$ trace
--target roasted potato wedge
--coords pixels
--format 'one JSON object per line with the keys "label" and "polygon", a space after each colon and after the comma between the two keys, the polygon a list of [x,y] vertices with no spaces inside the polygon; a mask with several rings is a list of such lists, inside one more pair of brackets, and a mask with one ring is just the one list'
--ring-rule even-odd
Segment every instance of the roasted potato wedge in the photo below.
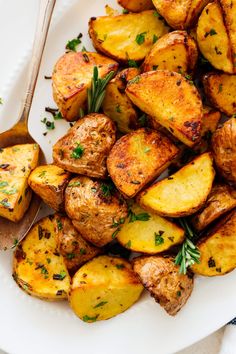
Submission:
{"label": "roasted potato wedge", "polygon": [[138,275],[145,288],[149,291],[151,295],[165,310],[168,314],[174,316],[184,306],[191,294],[193,289],[193,277],[192,273],[182,274],[179,273],[179,267],[174,264],[174,259],[170,257],[156,256],[144,256],[133,259],[133,269]]}
{"label": "roasted potato wedge", "polygon": [[1,216],[14,222],[18,222],[22,219],[28,208],[31,200],[32,194],[31,190],[28,186],[27,178],[24,177],[12,176],[8,174],[4,174],[3,177],[0,171],[0,216]]}
{"label": "roasted potato wedge", "polygon": [[201,134],[202,136],[203,137],[209,134],[213,134],[216,130],[221,117],[221,113],[218,111],[208,106],[204,106],[203,109],[203,117]]}
{"label": "roasted potato wedge", "polygon": [[154,8],[154,6],[152,2],[152,0],[118,0],[119,5],[120,5],[125,9],[131,12],[141,12],[146,10],[150,10]]}
{"label": "roasted potato wedge", "polygon": [[39,146],[36,144],[22,144],[0,149],[0,216],[1,216],[14,222],[18,222],[22,219],[30,204],[32,193],[28,186],[28,177],[32,169],[33,169],[37,166],[39,157]]}
{"label": "roasted potato wedge", "polygon": [[104,115],[93,113],[81,119],[69,130],[67,134],[57,141],[53,148],[53,158],[55,165],[56,165],[68,171],[79,174],[100,178],[105,178],[107,173],[106,166],[106,159],[111,149],[115,142],[116,136],[116,129],[114,124],[111,119]]}
{"label": "roasted potato wedge", "polygon": [[122,137],[115,143],[107,159],[107,166],[109,174],[116,186],[123,195],[130,198],[134,196],[149,182],[153,180],[165,170],[177,154],[179,150],[168,138],[161,133],[147,128],[141,128]]}
{"label": "roasted potato wedge", "polygon": [[142,192],[138,197],[138,201],[144,209],[153,211],[162,216],[175,217],[181,217],[193,214],[194,212],[198,211],[205,202],[211,190],[213,181],[215,176],[215,172],[213,166],[213,160],[210,153],[204,153],[183,167],[174,174],[162,180],[157,182]]}
{"label": "roasted potato wedge", "polygon": [[20,177],[28,177],[32,170],[38,165],[39,155],[39,148],[38,144],[20,144],[0,149],[0,176],[8,175]]}
{"label": "roasted potato wedge", "polygon": [[196,215],[194,215],[192,219],[192,223],[197,231],[201,231],[218,218],[231,210],[236,206],[236,190],[225,184],[218,184],[213,187],[205,204],[203,209],[199,211]]}
{"label": "roasted potato wedge", "polygon": [[68,52],[59,59],[55,65],[52,77],[53,97],[62,115],[66,120],[71,121],[77,120],[79,117],[79,112],[81,108],[85,108],[87,99],[87,90],[90,86],[93,75],[94,66],[98,66],[99,77],[102,78],[106,76],[109,72],[114,71],[116,72],[118,68],[118,64],[113,60],[97,53],[89,52]]}
{"label": "roasted potato wedge", "polygon": [[175,29],[185,29],[194,26],[198,17],[202,10],[210,0],[179,0],[178,2],[174,0],[153,0],[153,3],[157,10],[165,19],[170,26]]}
{"label": "roasted potato wedge", "polygon": [[[34,225],[26,236],[17,247],[14,253],[13,264],[13,276],[18,285],[27,293],[45,300],[59,300],[67,298],[70,286],[70,278],[63,258],[57,251],[57,247],[53,216],[50,216],[42,219]],[[57,221],[60,225],[60,220],[58,216]]]}
{"label": "roasted potato wedge", "polygon": [[101,249],[94,246],[87,242],[74,227],[70,219],[66,217],[62,216],[56,216],[54,219],[55,228],[56,232],[56,239],[58,252],[64,257],[64,261],[68,270],[74,272],[82,265],[96,256],[101,253]]}
{"label": "roasted potato wedge", "polygon": [[217,167],[221,175],[228,181],[235,185],[236,185],[236,118],[232,117],[232,118],[225,122],[222,127],[216,130],[212,137],[212,146],[213,156]]}
{"label": "roasted potato wedge", "polygon": [[99,181],[95,181],[89,178],[80,176],[72,179],[66,190],[65,197],[65,206],[68,216],[72,219],[73,223],[76,228],[86,240],[99,247],[101,247],[110,242],[111,242],[117,233],[117,230],[124,222],[128,212],[126,203],[112,185]]}
{"label": "roasted potato wedge", "polygon": [[162,19],[157,16],[155,11],[150,10],[137,13],[133,13],[116,16],[112,16],[94,17],[90,19],[89,26],[89,33],[95,48],[109,57],[113,58],[119,62],[126,63],[130,60],[140,61],[143,60],[150,50],[156,37],[160,37],[169,31],[169,28]]}
{"label": "roasted potato wedge", "polygon": [[101,320],[105,320],[115,316],[123,312],[133,305],[138,299],[143,291],[143,287],[138,278],[127,261],[121,258],[105,256],[100,256],[87,263],[79,269],[73,278],[69,299],[71,308],[80,319],[86,322],[93,322]]}
{"label": "roasted potato wedge", "polygon": [[212,276],[223,275],[233,270],[236,266],[236,210],[234,210],[221,220],[213,229],[213,230],[200,240],[197,245],[201,253],[200,264],[195,264],[191,267],[193,272],[205,276]]}
{"label": "roasted potato wedge", "polygon": [[197,61],[198,55],[198,50],[195,41],[190,37],[186,31],[173,31],[161,37],[154,45],[151,50],[146,57],[143,66],[143,71],[145,72],[155,70],[167,70],[182,73],[190,73],[193,71]]}
{"label": "roasted potato wedge", "polygon": [[46,165],[38,166],[30,175],[28,181],[29,185],[34,192],[39,195],[44,202],[52,208],[57,211],[64,211],[64,195],[65,189],[68,183],[70,178],[70,174],[61,168],[55,165]]}
{"label": "roasted potato wedge", "polygon": [[[232,18],[236,16],[236,4],[235,0],[231,1],[232,6],[228,6],[228,10],[226,10],[227,6],[228,0],[220,0],[216,2],[209,3],[202,12],[197,25],[197,41],[200,50],[204,56],[215,68],[231,74],[235,72],[236,74],[236,68],[234,67],[235,59],[234,57],[236,52],[236,39],[235,35],[236,31],[235,25],[236,21]],[[229,21],[228,15],[232,17]],[[225,10],[227,11],[227,15],[226,16]]]}
{"label": "roasted potato wedge", "polygon": [[159,123],[169,130],[172,134],[185,144],[191,147],[199,141],[201,136],[201,129],[203,112],[201,99],[197,90],[194,86],[179,73],[170,72],[161,70],[141,74],[129,82],[126,89],[126,92],[131,101],[143,111],[153,117]]}
{"label": "roasted potato wedge", "polygon": [[212,73],[206,74],[203,80],[204,88],[206,94],[213,106],[217,108],[222,112],[229,116],[236,114],[236,75],[231,75],[219,73]]}
{"label": "roasted potato wedge", "polygon": [[102,105],[104,113],[110,118],[115,121],[120,132],[127,133],[139,127],[138,117],[138,113],[136,108],[126,94],[125,89],[128,81],[132,79],[140,73],[140,70],[136,68],[129,68],[123,70],[117,74],[117,76],[109,82],[107,86],[104,100]]}
{"label": "roasted potato wedge", "polygon": [[185,237],[184,234],[184,230],[172,222],[153,213],[148,213],[137,205],[133,205],[129,210],[129,215],[121,229],[118,233],[117,236],[118,241],[125,247],[135,252],[150,254],[156,254],[167,250],[177,244],[182,243]]}

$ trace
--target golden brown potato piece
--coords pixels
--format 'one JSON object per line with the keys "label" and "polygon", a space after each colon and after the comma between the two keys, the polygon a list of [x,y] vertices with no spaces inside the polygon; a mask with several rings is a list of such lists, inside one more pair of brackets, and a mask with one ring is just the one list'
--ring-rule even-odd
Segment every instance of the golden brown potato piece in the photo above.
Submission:
{"label": "golden brown potato piece", "polygon": [[210,153],[204,153],[186,165],[174,174],[162,180],[157,182],[142,192],[138,197],[139,202],[142,207],[147,210],[150,210],[164,216],[173,217],[181,217],[193,214],[195,212],[200,209],[205,202],[211,190],[213,181],[215,176],[215,172],[213,166],[213,160]]}
{"label": "golden brown potato piece", "polygon": [[113,240],[117,233],[117,229],[123,224],[128,213],[126,204],[114,187],[106,182],[96,181],[83,176],[72,179],[66,190],[65,199],[65,205],[67,214],[72,220],[74,225],[84,238],[96,246],[101,247]]}
{"label": "golden brown potato piece", "polygon": [[232,75],[212,72],[206,75],[203,80],[204,88],[206,94],[213,106],[217,108],[222,112],[229,116],[236,114],[236,75]]}
{"label": "golden brown potato piece", "polygon": [[190,37],[186,31],[173,31],[161,37],[154,45],[149,53],[146,57],[143,66],[143,71],[145,72],[155,70],[167,70],[181,73],[191,73],[193,70],[196,64],[198,56],[198,52],[196,44],[194,40]]}
{"label": "golden brown potato piece", "polygon": [[28,177],[32,170],[38,165],[39,155],[39,144],[20,144],[0,149],[0,175],[2,176],[7,175],[21,177]]}
{"label": "golden brown potato piece", "polygon": [[154,256],[144,256],[133,259],[133,269],[138,275],[145,288],[149,291],[151,295],[165,310],[168,314],[174,316],[184,306],[191,294],[193,289],[193,278],[192,273],[182,274],[179,273],[179,267],[174,264],[174,259],[170,257]]}
{"label": "golden brown potato piece", "polygon": [[126,92],[131,101],[143,111],[154,118],[159,123],[169,130],[172,134],[185,144],[191,147],[199,141],[201,136],[201,129],[203,112],[201,99],[197,90],[192,84],[192,83],[185,79],[181,74],[162,70],[144,73],[138,76],[129,82],[126,89]]}
{"label": "golden brown potato piece", "polygon": [[56,233],[57,247],[58,251],[64,258],[65,263],[68,270],[74,272],[82,265],[96,256],[102,251],[98,248],[88,243],[80,234],[75,228],[72,223],[70,219],[66,217],[56,215],[54,219]]}
{"label": "golden brown potato piece", "polygon": [[154,254],[162,252],[177,244],[182,243],[185,237],[184,234],[184,230],[172,222],[153,213],[147,212],[137,205],[133,205],[129,210],[129,215],[121,229],[118,233],[117,236],[118,241],[125,247],[135,252],[150,254]]}
{"label": "golden brown potato piece", "polygon": [[[236,17],[236,1],[221,0],[218,2],[213,2],[208,4],[203,11],[199,19],[197,29],[197,41],[200,50],[204,56],[215,68],[228,73],[236,73],[236,68],[234,67],[235,59],[234,57],[236,52],[236,39],[235,35],[236,31],[236,20],[232,19]],[[233,4],[226,10],[227,5]],[[225,9],[229,15],[226,16]],[[228,16],[233,18],[229,20]]]}
{"label": "golden brown potato piece", "polygon": [[221,128],[217,129],[212,138],[212,144],[213,156],[217,167],[221,175],[228,181],[235,185],[236,185],[236,118],[233,117],[226,122],[225,122]]}
{"label": "golden brown potato piece", "polygon": [[110,153],[107,160],[107,166],[109,174],[116,186],[124,196],[131,198],[137,194],[147,183],[153,180],[158,176],[166,169],[177,154],[179,150],[168,138],[161,133],[147,128],[142,128],[120,138],[115,144]]}
{"label": "golden brown potato piece", "polygon": [[153,3],[157,10],[165,19],[170,26],[175,29],[185,29],[194,26],[198,17],[202,10],[210,0],[178,0],[180,1],[172,0],[153,0]]}
{"label": "golden brown potato piece", "polygon": [[57,211],[64,211],[64,195],[65,189],[69,181],[70,177],[70,173],[69,173],[57,166],[53,165],[43,165],[37,167],[30,175],[28,181],[29,185],[33,191],[41,197],[44,202],[52,208]]}
{"label": "golden brown potato piece", "polygon": [[[18,285],[27,293],[45,300],[59,300],[67,298],[70,286],[70,278],[63,258],[57,251],[57,247],[53,216],[49,216],[42,219],[33,226],[27,235],[16,248],[13,260],[13,276]],[[57,218],[57,222],[60,223],[60,219]]]}
{"label": "golden brown potato piece", "polygon": [[116,129],[114,124],[111,119],[104,115],[95,113],[86,116],[78,121],[73,127],[69,129],[68,133],[60,139],[57,142],[53,147],[53,159],[55,164],[68,171],[79,174],[87,175],[93,177],[102,178],[106,177],[107,170],[106,169],[106,159],[111,149],[115,142],[116,136]]}
{"label": "golden brown potato piece", "polygon": [[140,61],[143,60],[150,50],[156,37],[160,37],[169,31],[169,28],[162,19],[158,17],[155,11],[150,10],[137,13],[133,13],[116,16],[112,16],[94,17],[90,19],[89,26],[89,33],[95,48],[109,57],[113,58],[119,62],[126,63],[130,60]]}
{"label": "golden brown potato piece", "polygon": [[79,318],[85,322],[93,322],[101,320],[105,320],[115,316],[123,312],[133,305],[138,299],[143,291],[143,287],[138,278],[127,261],[121,258],[104,256],[100,256],[87,263],[79,269],[73,278],[69,299],[72,309]]}
{"label": "golden brown potato piece", "polygon": [[152,2],[152,0],[118,0],[119,5],[120,5],[127,10],[131,12],[139,12],[147,10],[150,10],[154,8],[154,6]]}
{"label": "golden brown potato piece", "polygon": [[203,209],[199,211],[196,215],[194,215],[192,219],[192,223],[197,231],[201,231],[205,228],[211,223],[215,220],[235,207],[236,207],[236,190],[225,184],[218,184],[213,187],[205,204]]}
{"label": "golden brown potato piece", "polygon": [[79,117],[79,112],[81,108],[85,108],[87,97],[87,90],[90,86],[93,75],[94,66],[98,66],[99,77],[103,78],[111,71],[117,71],[119,65],[113,60],[97,53],[87,52],[70,52],[65,54],[59,59],[54,68],[52,77],[53,95],[55,101],[62,115],[66,120],[71,121],[77,120]]}
{"label": "golden brown potato piece", "polygon": [[203,137],[210,133],[211,134],[213,134],[217,128],[221,116],[220,112],[208,106],[204,106],[203,109],[203,117],[201,134],[202,136]]}
{"label": "golden brown potato piece", "polygon": [[223,275],[233,270],[236,266],[236,210],[234,210],[226,217],[224,216],[223,218],[205,237],[201,238],[197,245],[201,253],[200,264],[195,264],[191,267],[193,272],[205,276],[212,276]]}
{"label": "golden brown potato piece", "polygon": [[28,177],[32,169],[33,169],[37,166],[39,157],[39,148],[38,144],[20,144],[9,147],[0,150],[0,216],[14,222],[18,222],[22,219],[28,208],[31,200],[32,193],[28,185]]}
{"label": "golden brown potato piece", "polygon": [[109,82],[106,88],[106,92],[102,107],[105,114],[114,121],[115,121],[120,132],[127,133],[139,127],[138,117],[138,113],[136,108],[126,94],[125,89],[128,81],[132,79],[140,73],[140,70],[136,68],[129,68],[123,70],[117,74],[117,76]]}

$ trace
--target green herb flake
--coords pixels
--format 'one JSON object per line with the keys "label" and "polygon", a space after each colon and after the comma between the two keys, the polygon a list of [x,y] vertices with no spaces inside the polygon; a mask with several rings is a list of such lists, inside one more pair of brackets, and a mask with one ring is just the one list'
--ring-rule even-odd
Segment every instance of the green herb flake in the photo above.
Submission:
{"label": "green herb flake", "polygon": [[143,32],[137,35],[135,40],[138,45],[142,45],[145,41],[145,36],[147,33],[148,32]]}
{"label": "green herb flake", "polygon": [[140,78],[141,77],[137,76],[132,79],[128,81],[128,85],[138,83],[140,80]]}
{"label": "green herb flake", "polygon": [[223,88],[223,85],[221,84],[219,84],[218,91],[218,93],[222,92]]}
{"label": "green herb flake", "polygon": [[177,297],[180,297],[181,295],[181,291],[177,291],[176,293]]}
{"label": "green herb flake", "polygon": [[123,9],[122,12],[124,14],[128,14],[130,12],[126,9]]}
{"label": "green herb flake", "polygon": [[77,181],[73,182],[72,182],[68,184],[68,187],[74,187],[82,185],[81,184],[81,182]]}
{"label": "green herb flake", "polygon": [[102,301],[93,307],[94,309],[97,308],[101,307],[108,303],[108,301]]}
{"label": "green herb flake", "polygon": [[44,275],[48,274],[48,271],[45,266],[40,267],[41,270],[41,274],[45,274]]}
{"label": "green herb flake", "polygon": [[71,152],[71,157],[75,159],[80,159],[82,156],[84,152],[84,148],[79,144],[81,143],[77,143],[77,147],[73,149],[72,154]]}
{"label": "green herb flake", "polygon": [[147,153],[151,151],[151,148],[147,147],[144,148],[144,153]]}
{"label": "green herb flake", "polygon": [[63,117],[61,113],[62,112],[57,112],[56,114],[55,112],[54,119],[55,120],[59,120],[63,119]]}
{"label": "green herb flake", "polygon": [[122,113],[119,103],[118,105],[117,103],[116,108],[116,112],[118,113]]}
{"label": "green herb flake", "polygon": [[131,247],[131,240],[129,240],[124,246],[124,247],[129,248]]}
{"label": "green herb flake", "polygon": [[129,215],[129,223],[131,223],[137,221],[148,221],[150,219],[150,215],[149,214],[145,212],[137,214],[135,214],[130,208],[129,212],[128,217]]}
{"label": "green herb flake", "polygon": [[44,124],[45,124],[46,129],[50,131],[50,130],[54,130],[55,128],[55,126],[54,122],[47,120],[47,118],[44,118],[44,119],[40,121]]}
{"label": "green herb flake", "polygon": [[112,194],[114,190],[114,185],[112,184],[108,184],[102,183],[101,186],[102,195],[105,197],[110,197]]}
{"label": "green herb flake", "polygon": [[113,223],[111,227],[113,228],[117,227],[122,224],[124,224],[125,220],[125,218],[120,218],[117,222],[114,218],[113,221]]}
{"label": "green herb flake", "polygon": [[75,254],[73,253],[68,253],[66,256],[67,259],[70,260],[74,259],[75,258]]}
{"label": "green herb flake", "polygon": [[213,27],[212,29],[209,30],[211,31],[206,32],[204,36],[206,39],[210,34],[210,36],[217,35],[217,33]]}
{"label": "green herb flake", "polygon": [[87,249],[81,248],[80,250],[80,254],[83,255],[85,255],[87,253],[86,250]]}
{"label": "green herb flake", "polygon": [[13,249],[16,248],[16,247],[19,243],[18,239],[14,239],[13,244],[11,248]]}
{"label": "green herb flake", "polygon": [[57,224],[58,230],[62,230],[63,228],[63,226],[61,220],[57,219],[56,222],[57,220]]}
{"label": "green herb flake", "polygon": [[60,281],[64,280],[65,276],[66,277],[67,274],[64,270],[59,273],[61,274],[53,274],[53,279],[56,280],[60,280]]}
{"label": "green herb flake", "polygon": [[125,265],[121,263],[122,264],[116,264],[116,268],[121,270],[125,268]]}
{"label": "green herb flake", "polygon": [[15,195],[13,194],[17,193],[18,190],[15,188],[11,188],[13,189],[7,190],[5,189],[1,190],[1,192],[7,195]]}
{"label": "green herb flake", "polygon": [[154,34],[153,37],[153,44],[155,44],[157,42],[158,38],[159,37]]}
{"label": "green herb flake", "polygon": [[141,127],[145,127],[143,126],[147,125],[147,116],[148,115],[144,114],[142,116],[138,118],[138,121]]}
{"label": "green herb flake", "polygon": [[128,66],[132,68],[138,68],[138,65],[135,60],[128,59]]}
{"label": "green herb flake", "polygon": [[117,230],[113,232],[112,237],[112,239],[114,239],[118,236],[117,235],[121,229],[119,227]]}
{"label": "green herb flake", "polygon": [[9,203],[7,198],[6,198],[0,201],[0,203],[1,205],[7,208],[11,207],[10,206],[10,203]]}
{"label": "green herb flake", "polygon": [[155,241],[155,246],[158,246],[164,243],[164,238],[162,236],[164,233],[165,232],[160,230],[157,234],[156,231],[154,235]]}
{"label": "green herb flake", "polygon": [[44,177],[46,175],[46,171],[45,170],[41,172],[38,176],[40,178]]}
{"label": "green herb flake", "polygon": [[81,50],[81,52],[87,52],[86,48],[83,46]]}
{"label": "green herb flake", "polygon": [[82,38],[82,34],[81,33],[77,36],[78,37],[68,41],[66,45],[66,49],[69,50],[76,52],[77,51],[77,47],[80,43],[81,45],[81,41],[80,39]]}
{"label": "green herb flake", "polygon": [[83,321],[86,322],[95,322],[97,319],[99,315],[93,316],[95,317],[91,317],[87,315],[86,315],[84,316],[83,317]]}
{"label": "green herb flake", "polygon": [[5,187],[9,185],[7,181],[1,181],[0,184],[0,188],[1,188]]}

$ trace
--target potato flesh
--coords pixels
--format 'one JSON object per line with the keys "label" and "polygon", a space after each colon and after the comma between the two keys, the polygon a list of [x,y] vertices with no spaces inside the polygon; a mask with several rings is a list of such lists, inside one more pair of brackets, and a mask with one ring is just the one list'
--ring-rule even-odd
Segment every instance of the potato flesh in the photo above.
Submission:
{"label": "potato flesh", "polygon": [[70,173],[67,172],[59,167],[55,165],[45,165],[43,166],[39,166],[30,174],[28,182],[33,191],[41,197],[45,203],[57,211],[63,211],[64,207],[64,192],[67,185],[69,181]]}
{"label": "potato flesh", "polygon": [[135,303],[141,295],[143,288],[141,284],[131,268],[130,264],[126,261],[120,258],[104,256],[100,256],[87,263],[79,269],[73,278],[69,299],[72,309],[79,318],[86,322],[91,322],[108,319],[122,313]]}
{"label": "potato flesh", "polygon": [[90,86],[93,75],[94,66],[98,66],[99,77],[103,78],[111,71],[117,71],[119,65],[113,60],[97,53],[89,52],[69,52],[62,56],[55,65],[52,77],[53,87],[53,94],[54,100],[63,116],[66,120],[71,121],[77,120],[79,117],[79,112],[80,108],[85,108],[87,97],[87,90]]}
{"label": "potato flesh", "polygon": [[199,274],[205,276],[214,276],[223,275],[233,270],[236,266],[236,240],[235,236],[236,232],[236,211],[234,210],[216,226],[210,234],[198,242],[198,247],[201,253],[200,264],[195,264],[191,267],[194,273]]}
{"label": "potato flesh", "polygon": [[[47,217],[42,219],[34,225],[22,242],[17,247],[14,254],[13,265],[13,275],[16,281],[21,288],[31,295],[38,297],[45,300],[58,300],[67,298],[70,285],[70,277],[67,270],[62,256],[57,253],[57,247],[53,221],[51,217]],[[61,274],[64,278],[61,280],[56,280],[52,278]],[[56,222],[60,223],[59,217]]]}
{"label": "potato flesh", "polygon": [[162,70],[166,70],[173,71],[181,73],[190,72],[192,71],[196,64],[198,53],[196,45],[193,39],[184,31],[173,31],[161,37],[152,48],[150,52],[146,57],[143,66],[143,71]]}
{"label": "potato flesh", "polygon": [[209,195],[215,175],[212,158],[209,152],[201,155],[174,174],[167,178],[161,181],[156,183],[145,191],[143,191],[139,197],[140,204],[143,208],[152,210],[152,211],[164,216],[177,217],[191,215],[201,207]]}
{"label": "potato flesh", "polygon": [[32,193],[28,186],[28,177],[32,169],[34,169],[38,163],[39,153],[39,146],[36,144],[21,144],[5,148],[0,150],[0,216],[10,220],[10,221],[17,222],[22,219],[30,204]]}
{"label": "potato flesh", "polygon": [[[139,61],[143,60],[150,50],[153,44],[153,39],[154,35],[160,37],[169,31],[169,29],[162,20],[157,17],[155,11],[150,10],[148,11],[144,11],[136,14],[134,13],[112,17],[100,17],[90,20],[89,32],[94,45],[96,49],[113,58],[116,60],[123,62],[128,62],[128,60],[132,60]],[[138,44],[136,38],[141,35],[144,39],[143,43]]]}
{"label": "potato flesh", "polygon": [[159,123],[166,128],[176,137],[185,144],[191,147],[199,141],[203,114],[202,103],[198,92],[196,88],[178,73],[174,73],[162,70],[156,70],[158,71],[144,73],[137,77],[136,81],[129,81],[126,92],[131,101],[143,111],[153,117]]}
{"label": "potato flesh", "polygon": [[224,22],[220,5],[214,2],[207,5],[203,11],[199,19],[197,29],[197,40],[200,50],[204,56],[215,68],[233,74],[234,70],[230,52],[231,45]]}
{"label": "potato flesh", "polygon": [[134,214],[138,216],[144,213],[149,216],[149,220],[144,221],[136,220],[130,223],[130,218],[127,218],[125,223],[122,227],[117,236],[118,241],[125,247],[133,251],[138,252],[149,254],[153,254],[162,252],[177,244],[182,243],[184,239],[184,231],[179,227],[175,224],[153,213],[147,213],[141,208],[137,204],[131,208],[131,209]]}
{"label": "potato flesh", "polygon": [[205,76],[203,81],[205,93],[210,100],[212,104],[222,112],[229,116],[236,114],[236,75],[223,74],[217,73],[210,73]]}
{"label": "potato flesh", "polygon": [[128,197],[133,197],[149,182],[161,174],[168,166],[177,154],[179,149],[166,137],[162,134],[153,130],[142,128],[124,136],[116,142],[108,157],[107,163],[108,171],[113,181],[122,194]]}
{"label": "potato flesh", "polygon": [[107,84],[105,96],[102,106],[104,113],[110,118],[115,121],[120,132],[127,133],[139,127],[138,116],[137,110],[132,103],[124,91],[126,87],[127,82],[132,79],[140,73],[140,70],[136,68],[130,68],[123,70],[113,79]]}
{"label": "potato flesh", "polygon": [[154,6],[153,5],[152,0],[118,0],[119,5],[120,5],[127,10],[133,12],[139,12],[147,10],[153,9]]}
{"label": "potato flesh", "polygon": [[180,0],[176,1],[170,0],[171,1],[161,0],[153,0],[153,3],[157,10],[165,19],[170,26],[176,29],[182,29],[186,27],[184,25],[185,23],[188,11],[191,5],[191,0]]}

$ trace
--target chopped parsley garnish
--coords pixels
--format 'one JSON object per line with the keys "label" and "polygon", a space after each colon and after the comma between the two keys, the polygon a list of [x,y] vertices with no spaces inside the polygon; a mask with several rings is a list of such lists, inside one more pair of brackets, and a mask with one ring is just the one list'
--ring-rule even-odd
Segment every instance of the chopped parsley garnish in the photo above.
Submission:
{"label": "chopped parsley garnish", "polygon": [[114,185],[112,184],[108,184],[102,183],[101,186],[101,190],[104,197],[110,197],[112,194],[114,190]]}
{"label": "chopped parsley garnish", "polygon": [[181,295],[181,291],[177,291],[176,293],[177,297],[180,297]]}
{"label": "chopped parsley garnish", "polygon": [[125,220],[125,218],[121,218],[117,221],[116,222],[113,218],[113,223],[111,227],[113,227],[111,228],[117,227],[122,224],[124,224]]}
{"label": "chopped parsley garnish", "polygon": [[114,231],[112,235],[112,239],[115,239],[120,230],[121,230],[120,227],[115,231]]}
{"label": "chopped parsley garnish", "polygon": [[65,271],[61,271],[60,274],[53,274],[53,279],[56,280],[61,280],[61,281],[66,277],[67,273]]}
{"label": "chopped parsley garnish", "polygon": [[3,189],[5,190],[1,190],[1,192],[7,195],[14,195],[17,191],[17,189],[15,188],[13,188],[9,190]]}
{"label": "chopped parsley garnish", "polygon": [[63,119],[63,117],[60,111],[56,113],[55,112],[54,119],[57,120]]}
{"label": "chopped parsley garnish", "polygon": [[10,206],[10,203],[9,203],[7,198],[6,198],[0,201],[0,203],[1,205],[7,208],[11,207]]}
{"label": "chopped parsley garnish", "polygon": [[138,83],[140,81],[140,77],[138,76],[136,76],[136,77],[128,81],[128,85],[131,84]]}
{"label": "chopped parsley garnish", "polygon": [[144,127],[147,123],[147,116],[144,112],[144,114],[138,118],[138,121],[141,127]]}
{"label": "chopped parsley garnish", "polygon": [[116,108],[116,112],[118,113],[122,113],[119,103],[118,105],[117,103]]}
{"label": "chopped parsley garnish", "polygon": [[158,35],[157,37],[154,33],[153,38],[153,44],[155,44],[158,39]]}
{"label": "chopped parsley garnish", "polygon": [[54,122],[47,120],[46,116],[43,120],[40,121],[44,124],[45,124],[47,130],[53,130],[55,129],[55,125]]}
{"label": "chopped parsley garnish", "polygon": [[20,242],[16,239],[14,239],[13,244],[11,248],[14,249],[18,244]]}
{"label": "chopped parsley garnish", "polygon": [[80,249],[80,254],[83,255],[85,255],[87,253],[85,249],[83,248]]}
{"label": "chopped parsley garnish", "polygon": [[137,35],[135,40],[138,45],[142,45],[145,41],[145,36],[147,33],[148,32],[143,32]]}
{"label": "chopped parsley garnish", "polygon": [[223,86],[222,84],[219,84],[218,91],[218,93],[222,92]]}
{"label": "chopped parsley garnish", "polygon": [[95,322],[97,320],[98,316],[99,315],[97,315],[93,317],[91,317],[87,315],[83,316],[83,321],[86,322]]}
{"label": "chopped parsley garnish", "polygon": [[75,51],[77,51],[77,47],[80,43],[81,45],[81,40],[80,40],[82,37],[82,33],[81,33],[77,36],[78,37],[68,41],[66,45],[66,49],[73,51],[77,52]]}
{"label": "chopped parsley garnish", "polygon": [[68,184],[68,187],[74,187],[79,186],[82,184],[78,181],[74,181],[76,182],[72,182]]}
{"label": "chopped parsley garnish", "polygon": [[1,181],[0,184],[0,188],[7,186],[8,186],[8,182],[6,181]]}
{"label": "chopped parsley garnish", "polygon": [[125,267],[124,264],[120,263],[122,264],[116,264],[116,268],[121,270],[122,269],[126,268]]}
{"label": "chopped parsley garnish", "polygon": [[80,159],[82,156],[84,152],[84,148],[79,144],[81,143],[77,143],[77,147],[73,149],[72,154],[71,152],[71,157],[75,159]]}
{"label": "chopped parsley garnish", "polygon": [[67,259],[71,260],[75,258],[75,254],[73,253],[68,253],[66,256]]}
{"label": "chopped parsley garnish", "polygon": [[86,48],[83,46],[81,50],[81,52],[87,52]]}
{"label": "chopped parsley garnish", "polygon": [[149,147],[145,147],[143,151],[145,152],[143,153],[147,153],[151,151],[151,148]]}
{"label": "chopped parsley garnish", "polygon": [[44,171],[43,171],[37,176],[40,178],[44,177],[46,173],[45,169]]}
{"label": "chopped parsley garnish", "polygon": [[156,231],[154,235],[155,239],[155,246],[156,246],[160,245],[164,243],[164,238],[162,236],[164,233],[164,231],[159,230],[157,234]]}
{"label": "chopped parsley garnish", "polygon": [[129,215],[129,223],[137,221],[148,221],[150,219],[150,215],[149,214],[144,212],[144,213],[135,214],[130,208],[129,212],[128,217]]}
{"label": "chopped parsley garnish", "polygon": [[94,309],[100,307],[101,307],[108,303],[108,301],[103,301],[99,303],[93,307]]}
{"label": "chopped parsley garnish", "polygon": [[62,230],[63,228],[62,222],[58,219],[57,220],[57,224],[58,230]]}
{"label": "chopped parsley garnish", "polygon": [[138,65],[135,60],[128,59],[128,65],[129,67],[138,68]]}
{"label": "chopped parsley garnish", "polygon": [[128,14],[130,12],[126,9],[123,9],[122,12],[124,14]]}
{"label": "chopped parsley garnish", "polygon": [[212,29],[209,30],[211,31],[206,32],[204,36],[206,39],[209,35],[212,36],[217,34],[217,33],[213,27]]}
{"label": "chopped parsley garnish", "polygon": [[131,240],[129,240],[124,246],[128,248],[132,247],[131,246]]}

